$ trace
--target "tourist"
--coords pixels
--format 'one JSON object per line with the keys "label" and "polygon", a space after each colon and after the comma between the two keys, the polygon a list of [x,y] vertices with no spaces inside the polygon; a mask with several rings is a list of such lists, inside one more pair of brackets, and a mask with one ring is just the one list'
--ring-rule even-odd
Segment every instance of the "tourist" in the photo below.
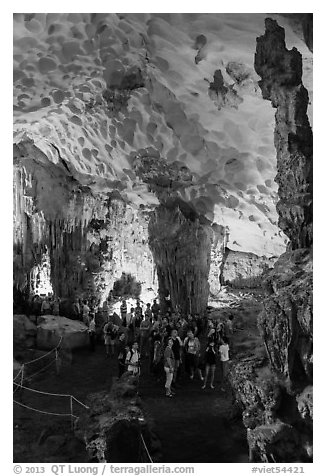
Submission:
{"label": "tourist", "polygon": [[187,337],[188,325],[187,321],[184,316],[181,316],[178,322],[178,333],[182,341]]}
{"label": "tourist", "polygon": [[233,341],[232,339],[234,331],[233,324],[233,320],[234,316],[232,314],[230,315],[229,315],[225,323],[224,327],[224,331],[225,335],[228,340],[230,349],[230,352],[232,349],[232,345]]}
{"label": "tourist", "polygon": [[109,340],[109,345],[111,348],[111,356],[114,357],[115,353],[115,345],[119,330],[119,328],[117,325],[113,324],[112,323],[112,327],[109,330],[109,336],[110,342]]}
{"label": "tourist", "polygon": [[222,380],[221,391],[225,391],[224,385],[226,382],[228,372],[229,358],[229,348],[228,341],[226,337],[222,338],[221,339],[219,349],[221,364],[222,362]]}
{"label": "tourist", "polygon": [[188,324],[187,328],[189,332],[190,330],[196,338],[197,336],[198,329],[197,327],[195,319],[193,318],[191,314],[189,314],[188,317]]}
{"label": "tourist", "polygon": [[41,313],[42,301],[39,295],[37,294],[33,297],[32,302],[32,307],[31,314],[35,315],[37,321],[37,317],[40,316]]}
{"label": "tourist", "polygon": [[167,345],[164,352],[164,368],[166,375],[165,389],[167,398],[168,397],[172,397],[173,393],[171,389],[171,386],[173,378],[174,368],[175,364],[175,360],[172,348],[173,344],[173,339],[169,337]]}
{"label": "tourist", "polygon": [[217,340],[219,343],[223,340],[225,336],[225,332],[224,323],[222,321],[218,321],[216,327],[216,336]]}
{"label": "tourist", "polygon": [[72,308],[72,318],[78,320],[80,319],[81,315],[81,310],[79,302],[80,301],[76,298],[73,303]]}
{"label": "tourist", "polygon": [[126,327],[126,321],[127,311],[127,307],[126,300],[122,300],[122,305],[120,307],[120,311],[122,322],[122,326],[125,327]]}
{"label": "tourist", "polygon": [[176,385],[176,381],[178,376],[178,372],[180,367],[181,361],[182,346],[182,342],[180,338],[176,329],[173,329],[171,333],[172,342],[172,348],[175,360],[174,370],[173,377],[173,382],[174,386]]}
{"label": "tourist", "polygon": [[198,313],[196,313],[194,318],[195,324],[197,328],[197,333],[195,334],[199,339],[199,337],[202,333],[203,329],[203,321],[201,317],[200,317]]}
{"label": "tourist", "polygon": [[104,300],[102,307],[102,312],[105,320],[106,318],[107,320],[107,318],[109,314],[109,310],[108,301],[106,300]]}
{"label": "tourist", "polygon": [[140,372],[140,355],[138,351],[138,343],[134,342],[131,349],[127,352],[125,363],[127,367],[127,371],[132,372],[133,375],[135,375],[139,376]]}
{"label": "tourist", "polygon": [[153,374],[157,381],[161,380],[160,379],[161,374],[163,374],[164,363],[163,362],[163,343],[162,343],[160,335],[159,334],[154,337],[153,350],[153,354],[151,358],[150,370]]}
{"label": "tourist", "polygon": [[127,340],[128,344],[132,345],[132,344],[135,340],[135,322],[134,309],[135,308],[131,307],[130,312],[126,314],[126,319],[125,317],[127,332]]}
{"label": "tourist", "polygon": [[104,340],[106,352],[106,356],[109,357],[110,353],[110,348],[111,350],[111,354],[113,358],[114,354],[115,342],[118,335],[118,331],[119,327],[113,324],[108,317],[108,320],[103,329],[104,336]]}
{"label": "tourist", "polygon": [[216,344],[218,339],[218,335],[217,334],[216,329],[212,320],[210,318],[208,321],[208,325],[207,338],[208,342],[213,342]]}
{"label": "tourist", "polygon": [[168,291],[164,299],[165,303],[165,306],[168,312],[169,311],[172,309],[172,305],[170,295]]}
{"label": "tourist", "polygon": [[53,302],[53,306],[52,311],[54,316],[58,316],[59,315],[60,303],[60,299],[57,297],[55,297]]}
{"label": "tourist", "polygon": [[139,327],[140,335],[140,351],[141,353],[145,353],[145,356],[148,357],[149,351],[149,339],[150,335],[151,325],[149,314],[145,314],[145,318],[140,324],[140,329]]}
{"label": "tourist", "polygon": [[210,388],[214,389],[214,380],[216,365],[216,357],[215,344],[213,340],[209,341],[205,350],[204,356],[205,368],[205,375],[204,382],[202,388],[203,389],[205,389],[207,383],[209,372],[211,372]]}
{"label": "tourist", "polygon": [[125,366],[126,354],[127,356],[126,338],[125,333],[121,333],[119,337],[117,345],[118,359],[118,377],[120,378],[122,375],[126,370]]}
{"label": "tourist", "polygon": [[142,308],[140,305],[140,304],[139,300],[137,300],[135,310],[135,327],[138,328],[140,327],[140,324],[143,318],[143,315]]}
{"label": "tourist", "polygon": [[82,308],[82,319],[84,323],[84,324],[88,326],[90,321],[90,315],[89,317],[90,311],[90,309],[88,305],[88,301],[86,300],[84,300]]}
{"label": "tourist", "polygon": [[147,303],[147,306],[145,310],[145,319],[147,316],[151,324],[152,322],[152,318],[153,316],[150,303]]}
{"label": "tourist", "polygon": [[51,305],[50,300],[48,296],[46,296],[42,303],[41,308],[41,314],[43,315],[50,314],[51,312]]}
{"label": "tourist", "polygon": [[157,301],[158,300],[154,299],[153,304],[151,308],[153,316],[154,321],[156,321],[158,320],[160,307],[157,303]]}
{"label": "tourist", "polygon": [[95,346],[96,330],[95,317],[93,316],[90,321],[88,330],[90,342],[90,347],[91,351],[95,351]]}
{"label": "tourist", "polygon": [[112,324],[108,319],[103,329],[104,341],[106,356],[109,357],[110,343],[110,339],[109,330],[112,325]]}
{"label": "tourist", "polygon": [[198,370],[199,376],[202,381],[204,379],[201,373],[201,369],[198,368],[198,362],[200,350],[200,343],[198,338],[194,337],[194,333],[190,329],[184,342],[185,358],[185,364],[186,370],[190,375],[190,379],[194,378],[195,371]]}

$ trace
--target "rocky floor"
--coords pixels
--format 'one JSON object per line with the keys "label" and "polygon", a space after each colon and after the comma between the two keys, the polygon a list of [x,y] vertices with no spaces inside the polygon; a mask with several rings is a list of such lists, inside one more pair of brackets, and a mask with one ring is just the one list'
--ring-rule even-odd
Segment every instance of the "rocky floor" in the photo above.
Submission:
{"label": "rocky floor", "polygon": [[[154,382],[148,371],[149,361],[144,359],[139,389],[145,414],[153,422],[155,431],[162,442],[163,462],[247,462],[248,454],[245,430],[230,391],[222,393],[219,383],[221,376],[219,367],[216,373],[215,389],[202,390],[198,376],[192,382],[186,374],[182,374],[175,398],[169,399],[164,396],[164,382]],[[14,462],[86,462],[85,446],[73,436],[69,417],[53,416],[31,411],[14,404]],[[115,359],[105,359],[103,345],[98,345],[94,353],[84,350],[74,353],[71,364],[63,366],[60,376],[56,374],[54,365],[34,378],[30,383],[30,387],[50,393],[72,394],[83,402],[88,394],[110,388],[112,381],[117,376],[117,365]],[[250,294],[238,291],[232,294],[225,293],[221,295],[220,306],[212,315],[217,316],[233,309],[236,331],[234,337],[233,355],[241,356],[264,351],[256,327],[256,318],[261,306],[259,293]],[[64,397],[55,397],[45,396],[25,391],[22,397],[23,404],[44,411],[58,413],[69,413],[69,399]],[[82,409],[78,405],[73,409],[77,416]]]}

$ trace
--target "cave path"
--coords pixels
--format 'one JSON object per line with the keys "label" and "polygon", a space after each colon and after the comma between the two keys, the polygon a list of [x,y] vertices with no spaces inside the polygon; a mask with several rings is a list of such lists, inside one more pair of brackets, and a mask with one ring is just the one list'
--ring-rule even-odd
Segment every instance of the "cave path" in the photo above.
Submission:
{"label": "cave path", "polygon": [[221,372],[218,366],[215,376],[215,389],[201,389],[202,383],[197,375],[191,381],[188,375],[183,372],[176,390],[176,395],[172,398],[165,397],[164,378],[161,383],[154,382],[146,370],[141,377],[140,386],[140,393],[144,411],[148,419],[152,419],[155,425],[154,430],[162,443],[163,462],[175,463],[180,462],[207,463],[238,462],[248,462],[248,450],[245,430],[241,420],[235,420],[232,416],[234,412],[231,393],[220,391]]}
{"label": "cave path", "polygon": [[[162,443],[163,462],[226,462],[247,461],[247,448],[245,431],[241,421],[231,423],[232,404],[230,395],[219,390],[217,381],[215,389],[201,390],[202,383],[197,376],[192,382],[186,374],[182,374],[177,394],[172,400],[165,397],[164,382],[156,383],[148,371],[149,359],[144,359],[139,389],[145,414],[154,424],[154,430]],[[83,402],[90,393],[109,389],[118,372],[116,359],[104,357],[104,344],[98,344],[94,353],[86,349],[74,352],[72,366],[65,368],[58,377],[53,369],[31,382],[31,387],[46,392],[71,394]],[[26,461],[43,461],[37,441],[44,430],[65,434],[69,431],[70,421],[64,422],[56,417],[38,414],[14,405],[14,426],[18,425],[14,433],[14,458],[15,462]],[[40,410],[64,413],[67,409],[68,402],[62,398],[45,398],[25,390],[23,398],[24,403]],[[58,456],[65,457],[67,461],[78,462],[85,461],[84,449],[76,446],[76,452]],[[47,462],[57,460],[47,454]],[[216,371],[216,381],[221,377]]]}

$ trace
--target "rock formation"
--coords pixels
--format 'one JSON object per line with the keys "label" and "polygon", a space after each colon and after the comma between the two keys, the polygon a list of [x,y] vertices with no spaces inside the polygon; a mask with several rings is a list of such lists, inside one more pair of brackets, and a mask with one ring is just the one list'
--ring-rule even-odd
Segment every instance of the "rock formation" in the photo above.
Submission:
{"label": "rock formation", "polygon": [[137,379],[128,372],[113,384],[109,393],[105,391],[89,395],[86,403],[89,409],[81,415],[76,424],[75,433],[78,438],[85,443],[89,461],[96,462],[138,463],[143,462],[149,462],[142,440],[143,438],[154,461],[160,461],[160,444],[149,423],[146,419],[141,408],[140,400],[137,395]]}
{"label": "rock formation", "polygon": [[244,405],[244,423],[248,429],[248,440],[251,459],[255,461],[283,462],[312,460],[312,255],[312,134],[307,115],[308,94],[301,81],[302,71],[301,54],[294,48],[290,51],[285,47],[285,31],[273,19],[266,19],[266,33],[258,38],[255,65],[257,72],[262,78],[259,82],[264,98],[271,100],[273,107],[277,108],[275,119],[275,141],[278,173],[276,179],[279,184],[279,201],[277,205],[280,226],[290,239],[289,250],[281,256],[264,278],[266,297],[263,303],[264,309],[257,320],[269,360],[269,366],[262,378],[258,379],[260,363],[252,361],[249,369],[241,362],[236,363],[231,372],[231,381],[238,397]]}
{"label": "rock formation", "polygon": [[88,327],[84,323],[66,318],[62,316],[43,315],[39,318],[37,327],[36,344],[39,349],[47,350],[51,350],[58,346],[61,341],[61,347],[72,350],[83,347],[88,347],[89,345]]}
{"label": "rock formation", "polygon": [[272,268],[277,258],[275,257],[268,258],[264,256],[258,256],[252,253],[240,252],[233,251],[227,248],[226,247],[223,257],[223,261],[221,265],[221,285],[230,285],[233,287],[260,287],[262,283],[262,276],[268,269]]}
{"label": "rock formation", "polygon": [[[53,291],[62,298],[86,297],[94,295],[104,299],[123,272],[128,272],[141,282],[143,290],[155,287],[155,275],[152,256],[147,243],[147,217],[126,204],[116,193],[94,194],[89,188],[76,181],[62,164],[55,165],[40,151],[32,144],[20,143],[15,150],[14,215],[14,285],[21,290],[33,293],[39,293]],[[49,287],[43,289],[45,280]]]}
{"label": "rock formation", "polygon": [[159,284],[160,300],[164,304],[166,296],[170,295],[172,306],[178,306],[186,316],[189,312],[203,314],[206,309],[209,292],[208,276],[210,268],[211,250],[214,233],[210,223],[185,204],[173,202],[170,206],[162,205],[156,209],[151,218],[149,225],[149,245],[152,250],[156,264]]}
{"label": "rock formation", "polygon": [[302,82],[302,56],[297,49],[287,50],[285,44],[285,31],[273,19],[265,19],[266,30],[265,35],[257,39],[257,48],[255,56],[255,69],[262,79],[258,82],[264,98],[272,101],[272,106],[276,108],[274,141],[277,152],[277,174],[275,180],[279,184],[277,209],[279,216],[279,226],[289,238],[292,249],[310,247],[312,242],[312,133],[307,114],[308,99],[308,93]]}

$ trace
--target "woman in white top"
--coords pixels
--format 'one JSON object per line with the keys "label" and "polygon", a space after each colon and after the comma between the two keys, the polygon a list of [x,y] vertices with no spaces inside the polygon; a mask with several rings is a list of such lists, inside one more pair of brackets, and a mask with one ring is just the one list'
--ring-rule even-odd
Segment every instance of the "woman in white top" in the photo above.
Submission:
{"label": "woman in white top", "polygon": [[127,354],[125,363],[127,367],[127,371],[132,372],[134,376],[135,375],[139,375],[140,371],[140,355],[138,351],[138,343],[134,342],[132,346],[132,348]]}
{"label": "woman in white top", "polygon": [[222,382],[221,391],[225,391],[224,387],[223,386],[226,381],[227,376],[228,372],[229,358],[229,348],[228,341],[226,337],[225,337],[223,338],[222,338],[220,342],[221,342],[219,347],[220,359],[222,363]]}

